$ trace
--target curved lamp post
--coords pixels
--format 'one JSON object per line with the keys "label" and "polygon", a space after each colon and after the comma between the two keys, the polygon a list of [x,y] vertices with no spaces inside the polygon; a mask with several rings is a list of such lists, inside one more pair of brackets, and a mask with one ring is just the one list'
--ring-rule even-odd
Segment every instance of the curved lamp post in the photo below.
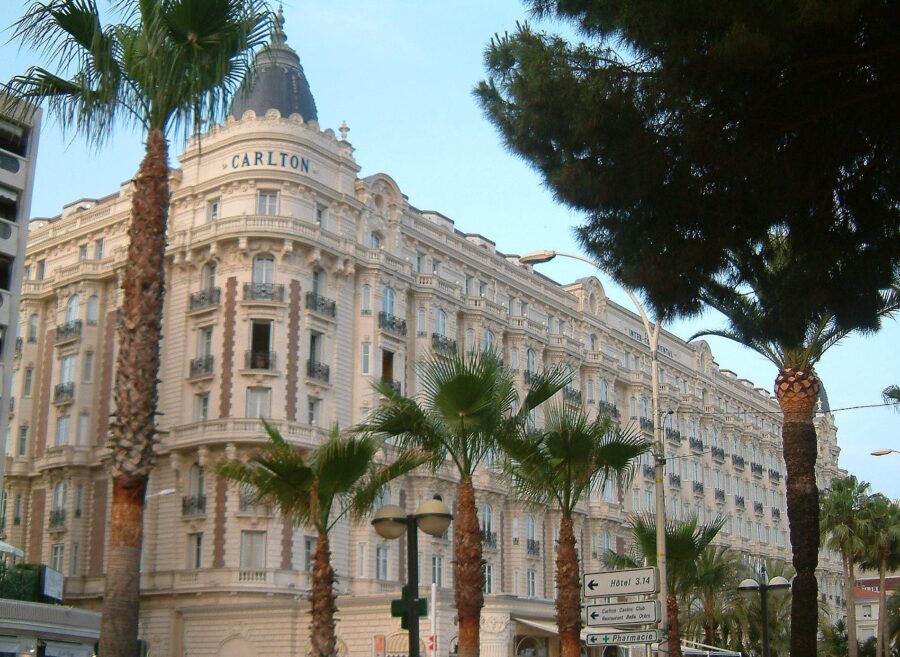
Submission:
{"label": "curved lamp post", "polygon": [[407,613],[409,648],[408,657],[419,657],[419,630],[418,603],[419,586],[418,577],[418,551],[417,528],[434,537],[441,536],[448,528],[452,520],[452,514],[439,495],[435,495],[433,499],[423,502],[413,514],[406,514],[401,507],[394,505],[386,505],[379,508],[373,517],[372,524],[380,537],[390,540],[398,539],[406,531],[407,538]]}
{"label": "curved lamp post", "polygon": [[738,591],[743,594],[751,596],[758,592],[760,598],[762,621],[762,657],[769,657],[769,629],[768,606],[768,595],[770,591],[777,593],[783,593],[792,587],[790,583],[785,577],[777,576],[769,580],[764,564],[760,572],[760,581],[752,579],[744,579],[738,586]]}
{"label": "curved lamp post", "polygon": [[[656,561],[659,574],[659,598],[664,620],[661,624],[665,634],[669,629],[667,597],[668,590],[665,533],[666,526],[664,490],[665,448],[660,418],[673,412],[660,410],[658,351],[661,322],[657,319],[652,324],[644,307],[640,302],[632,289],[620,284],[634,305],[642,322],[647,337],[651,360],[651,394],[653,421],[655,476],[656,556]],[[559,252],[552,250],[542,250],[523,255],[518,259],[524,263],[533,265],[548,262],[559,256],[581,261],[608,275],[607,271],[597,262],[579,254]]]}
{"label": "curved lamp post", "polygon": [[897,450],[889,448],[881,448],[871,452],[871,455],[876,456],[884,456],[889,454],[894,453],[900,454],[900,450]]}

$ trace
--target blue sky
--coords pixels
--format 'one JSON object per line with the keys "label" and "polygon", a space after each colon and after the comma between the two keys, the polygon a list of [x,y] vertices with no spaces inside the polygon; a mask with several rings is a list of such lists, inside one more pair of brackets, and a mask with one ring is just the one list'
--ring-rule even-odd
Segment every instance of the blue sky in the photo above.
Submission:
{"label": "blue sky", "polygon": [[[482,52],[493,34],[512,29],[527,13],[519,0],[458,0],[448,3],[389,0],[346,0],[339,2],[289,0],[285,5],[287,42],[299,53],[317,103],[320,125],[336,129],[345,120],[364,176],[381,171],[391,175],[417,208],[436,210],[453,219],[460,230],[485,234],[505,253],[523,253],[538,249],[577,250],[571,231],[581,217],[556,203],[535,172],[504,148],[495,130],[484,118],[470,91],[484,75]],[[100,152],[89,150],[75,135],[62,136],[59,126],[49,120],[42,131],[32,216],[52,216],[72,200],[109,194],[134,173],[142,153],[141,136],[120,129]],[[881,403],[880,390],[900,380],[900,328],[890,320],[876,337],[852,337],[828,353],[817,369],[826,386],[833,409]],[[842,467],[873,484],[874,489],[900,499],[900,455],[870,457],[869,451],[882,446],[900,449],[900,415],[883,407],[836,411]],[[718,364],[770,390],[776,373],[774,366],[752,352],[718,339],[709,339]],[[8,42],[12,31],[0,33],[0,79],[6,80],[37,60]],[[587,265],[561,260],[540,267],[540,271],[563,283],[592,273]],[[684,339],[700,329],[720,326],[720,319],[711,314],[667,327]],[[4,20],[11,21],[26,8],[27,2],[4,0]],[[601,275],[611,298],[630,308],[627,297]]]}

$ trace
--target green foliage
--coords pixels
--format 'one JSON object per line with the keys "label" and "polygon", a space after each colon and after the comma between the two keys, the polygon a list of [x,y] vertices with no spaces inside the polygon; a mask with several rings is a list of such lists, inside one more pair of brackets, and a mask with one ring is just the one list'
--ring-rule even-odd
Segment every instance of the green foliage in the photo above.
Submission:
{"label": "green foliage", "polygon": [[[792,266],[783,268],[776,295],[791,302],[789,314],[806,319],[828,311],[839,328],[875,327],[878,291],[888,286],[900,260],[897,151],[900,139],[891,109],[900,99],[896,34],[889,26],[900,23],[900,6],[871,0],[762,3],[751,0],[684,2],[673,0],[530,0],[537,16],[571,23],[583,42],[574,43],[525,23],[493,39],[484,54],[488,77],[476,89],[477,97],[509,147],[537,169],[558,199],[587,215],[577,233],[586,249],[621,282],[644,292],[658,317],[698,313],[703,300],[699,293],[708,280],[727,280],[733,260],[744,262],[760,251],[773,228],[785,231],[794,241]],[[772,324],[785,332],[771,335],[789,343],[800,341],[795,327],[774,317]]]}
{"label": "green foliage", "polygon": [[40,592],[40,564],[32,564],[20,563],[13,566],[6,565],[0,561],[0,598],[33,602],[46,602]]}
{"label": "green foliage", "polygon": [[865,547],[865,519],[861,511],[867,500],[870,486],[868,482],[861,482],[853,475],[833,479],[830,488],[824,491],[820,499],[820,529],[827,546],[841,554],[855,564],[861,560]]}
{"label": "green foliage", "polygon": [[817,652],[820,657],[846,657],[848,654],[848,640],[846,623],[842,618],[833,625],[825,624],[821,625],[822,637],[819,643]]}

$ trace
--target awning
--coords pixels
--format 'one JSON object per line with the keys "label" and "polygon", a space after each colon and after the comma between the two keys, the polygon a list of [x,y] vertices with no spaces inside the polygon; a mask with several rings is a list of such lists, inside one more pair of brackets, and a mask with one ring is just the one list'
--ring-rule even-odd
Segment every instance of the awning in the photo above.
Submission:
{"label": "awning", "polygon": [[[558,637],[558,629],[556,623],[546,621],[514,617],[511,619],[526,626],[527,626]],[[581,641],[586,641],[587,634],[619,631],[614,628],[606,627],[595,627],[585,628],[583,627],[581,631]]]}
{"label": "awning", "polygon": [[16,557],[20,558],[24,557],[25,553],[21,550],[6,542],[0,540],[0,553],[4,553],[11,554]]}
{"label": "awning", "polygon": [[93,657],[93,646],[82,644],[49,641],[45,641],[45,657]]}

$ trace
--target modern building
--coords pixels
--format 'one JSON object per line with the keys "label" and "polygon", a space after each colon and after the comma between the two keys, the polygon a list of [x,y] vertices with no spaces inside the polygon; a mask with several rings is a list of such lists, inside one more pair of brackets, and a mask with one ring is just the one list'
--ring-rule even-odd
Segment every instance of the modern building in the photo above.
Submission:
{"label": "modern building", "polygon": [[[13,100],[0,84],[0,447],[5,447],[9,431],[9,416],[14,410],[14,398],[9,393],[15,355],[21,351],[21,341],[17,339],[19,295],[22,281],[28,233],[28,224],[40,127],[41,111]],[[4,468],[0,463],[0,511],[4,508],[3,486]],[[0,532],[3,519],[0,513]]]}
{"label": "modern building", "polygon": [[[141,632],[154,654],[175,656],[307,655],[309,567],[315,541],[311,531],[293,527],[270,509],[254,505],[211,471],[218,459],[246,456],[266,441],[258,417],[268,417],[289,441],[304,448],[321,444],[333,423],[349,428],[380,403],[371,383],[382,379],[408,395],[418,391],[420,364],[437,352],[487,347],[500,349],[522,392],[536,371],[558,363],[573,370],[575,384],[560,396],[595,413],[609,412],[651,434],[649,352],[638,316],[608,299],[600,282],[591,276],[562,286],[540,275],[481,235],[461,232],[446,216],[414,207],[390,175],[361,176],[346,127],[322,129],[300,60],[277,29],[271,52],[259,55],[254,89],[238,96],[232,117],[190,144],[173,172],[160,396],[162,437],[148,495],[143,558]],[[128,182],[105,198],[74,201],[58,216],[34,223],[22,296],[23,349],[17,358],[17,400],[8,465],[7,540],[24,547],[29,561],[45,561],[66,574],[66,602],[99,609],[110,506],[109,455],[105,445],[111,408],[117,311],[132,188]],[[665,485],[669,514],[728,518],[720,541],[751,556],[789,557],[778,407],[768,392],[717,365],[706,342],[687,343],[667,331],[661,336],[662,407],[675,411],[665,425],[670,467]],[[554,655],[554,547],[559,518],[552,511],[530,508],[515,500],[489,462],[475,481],[484,537],[486,607],[481,620],[483,656]],[[340,589],[338,634],[341,655],[404,654],[406,637],[388,608],[405,578],[404,545],[380,539],[369,525],[340,522],[331,543]],[[610,485],[593,493],[580,509],[576,531],[584,568],[599,569],[603,550],[626,548],[626,516],[652,507],[653,479],[647,460],[627,489]],[[451,539],[421,536],[422,594],[433,581],[437,586],[436,655],[452,654],[455,640]],[[437,492],[453,507],[454,475],[415,473],[385,489],[382,499],[411,510]],[[818,415],[820,481],[838,474],[835,422],[824,399]],[[831,555],[822,562],[822,579],[833,600],[841,599],[839,564]]]}

